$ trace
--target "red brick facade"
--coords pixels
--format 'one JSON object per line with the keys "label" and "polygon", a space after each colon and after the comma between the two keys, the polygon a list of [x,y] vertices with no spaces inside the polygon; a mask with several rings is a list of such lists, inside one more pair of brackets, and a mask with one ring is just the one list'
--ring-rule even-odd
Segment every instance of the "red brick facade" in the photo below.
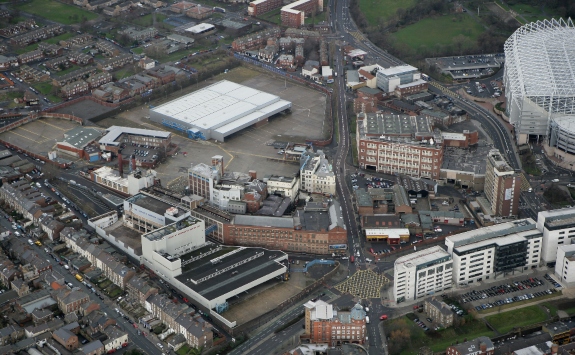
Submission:
{"label": "red brick facade", "polygon": [[297,28],[304,25],[304,20],[306,15],[310,15],[315,12],[323,10],[323,0],[299,0],[294,3],[284,6],[281,11],[281,20],[282,26]]}
{"label": "red brick facade", "polygon": [[260,0],[258,1],[254,1],[250,2],[248,9],[248,15],[256,17],[273,10],[279,8],[283,5],[283,0]]}
{"label": "red brick facade", "polygon": [[267,249],[277,249],[290,252],[302,252],[316,254],[330,254],[329,244],[347,244],[347,231],[339,227],[336,227],[329,231],[316,231],[291,229],[287,228],[267,227],[226,224],[224,227],[224,244],[269,248]]}

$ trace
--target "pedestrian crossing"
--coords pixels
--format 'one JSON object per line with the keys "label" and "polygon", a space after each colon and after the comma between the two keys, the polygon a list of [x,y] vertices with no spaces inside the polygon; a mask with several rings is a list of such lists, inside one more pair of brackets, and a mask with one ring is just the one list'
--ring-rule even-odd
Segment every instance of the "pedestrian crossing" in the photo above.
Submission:
{"label": "pedestrian crossing", "polygon": [[353,37],[359,41],[364,41],[365,39],[364,35],[361,32],[357,31],[352,31],[354,32],[349,32]]}
{"label": "pedestrian crossing", "polygon": [[520,175],[521,179],[521,191],[528,191],[531,187],[531,186],[527,178],[523,172],[522,171]]}

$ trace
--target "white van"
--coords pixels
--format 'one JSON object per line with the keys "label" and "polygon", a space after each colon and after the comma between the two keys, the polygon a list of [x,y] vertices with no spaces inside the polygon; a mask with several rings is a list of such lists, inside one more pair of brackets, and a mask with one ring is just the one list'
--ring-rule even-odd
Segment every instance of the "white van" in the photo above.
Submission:
{"label": "white van", "polygon": [[30,239],[28,239],[29,246],[30,245],[34,245],[33,241]]}

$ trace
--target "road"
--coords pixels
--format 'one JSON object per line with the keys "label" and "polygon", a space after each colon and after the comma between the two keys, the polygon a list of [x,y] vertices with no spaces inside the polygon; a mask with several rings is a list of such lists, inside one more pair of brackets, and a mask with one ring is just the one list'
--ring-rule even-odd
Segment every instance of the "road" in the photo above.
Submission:
{"label": "road", "polygon": [[[40,247],[33,245],[33,247],[40,257],[44,258],[51,264],[53,269],[57,271],[64,276],[65,281],[84,291],[89,295],[90,299],[100,305],[100,310],[106,314],[109,318],[113,318],[120,327],[128,333],[130,346],[125,349],[131,349],[135,345],[144,351],[148,354],[158,354],[159,350],[152,342],[148,340],[149,338],[142,335],[137,335],[137,329],[125,319],[119,316],[114,310],[114,308],[118,307],[114,302],[105,296],[103,296],[104,300],[101,300],[96,294],[91,292],[81,283],[74,277],[74,270],[66,270],[63,266],[56,263],[44,249],[44,246]],[[6,222],[0,222],[4,224]]]}

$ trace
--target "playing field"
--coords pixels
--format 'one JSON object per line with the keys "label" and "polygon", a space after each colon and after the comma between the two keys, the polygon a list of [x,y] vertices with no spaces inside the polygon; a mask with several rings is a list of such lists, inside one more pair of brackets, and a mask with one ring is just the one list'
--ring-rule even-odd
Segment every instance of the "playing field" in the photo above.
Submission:
{"label": "playing field", "polygon": [[533,305],[531,306],[525,307],[518,309],[489,316],[485,318],[500,334],[504,334],[516,327],[520,327],[542,322],[548,318],[548,314],[538,305]]}
{"label": "playing field", "polygon": [[85,18],[87,20],[92,20],[98,17],[98,15],[71,5],[67,5],[53,0],[31,0],[33,1],[25,2],[17,6],[19,10],[32,14],[37,15],[56,22],[67,25],[79,23]]}
{"label": "playing field", "polygon": [[426,46],[430,47],[439,44],[447,45],[452,43],[453,38],[459,35],[463,35],[469,39],[468,41],[475,42],[478,36],[485,30],[482,25],[474,21],[470,16],[463,15],[458,17],[452,16],[444,16],[428,18],[422,20],[416,23],[403,28],[394,34],[395,38],[399,41],[406,44],[413,49],[417,49],[422,46]]}
{"label": "playing field", "polygon": [[386,20],[392,15],[396,13],[397,9],[402,8],[406,9],[411,7],[415,4],[416,0],[405,0],[401,1],[393,0],[359,0],[360,9],[364,15],[370,25],[377,25],[380,18]]}

